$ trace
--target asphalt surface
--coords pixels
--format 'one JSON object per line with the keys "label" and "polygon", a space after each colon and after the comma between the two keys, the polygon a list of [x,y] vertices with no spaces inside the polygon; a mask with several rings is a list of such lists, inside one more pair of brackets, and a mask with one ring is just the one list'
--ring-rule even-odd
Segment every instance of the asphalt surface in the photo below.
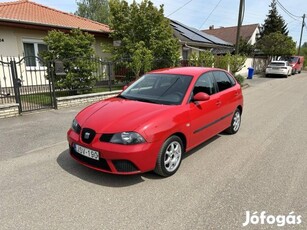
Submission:
{"label": "asphalt surface", "polygon": [[164,179],[150,173],[132,176],[115,176],[93,171],[78,164],[68,155],[66,137],[66,132],[74,116],[83,106],[60,110],[42,111],[14,118],[0,119],[0,142],[1,146],[0,159],[0,229],[177,229],[278,229],[277,224],[251,224],[243,228],[246,211],[257,212],[259,217],[262,211],[274,216],[291,214],[302,217],[302,224],[288,224],[280,229],[307,229],[307,72],[286,79],[274,78],[256,78],[247,81],[250,86],[244,90],[245,104],[241,129],[236,135],[220,134],[188,153],[184,158],[180,168],[174,176]]}

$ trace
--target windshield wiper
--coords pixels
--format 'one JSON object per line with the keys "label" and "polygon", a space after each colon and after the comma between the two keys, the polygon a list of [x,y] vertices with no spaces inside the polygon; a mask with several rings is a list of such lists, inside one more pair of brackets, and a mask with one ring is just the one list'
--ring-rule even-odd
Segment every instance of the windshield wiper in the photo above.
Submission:
{"label": "windshield wiper", "polygon": [[160,104],[158,102],[150,99],[138,98],[134,98],[133,100],[144,102],[152,103],[156,104]]}
{"label": "windshield wiper", "polygon": [[128,99],[128,98],[120,94],[116,97],[124,99]]}

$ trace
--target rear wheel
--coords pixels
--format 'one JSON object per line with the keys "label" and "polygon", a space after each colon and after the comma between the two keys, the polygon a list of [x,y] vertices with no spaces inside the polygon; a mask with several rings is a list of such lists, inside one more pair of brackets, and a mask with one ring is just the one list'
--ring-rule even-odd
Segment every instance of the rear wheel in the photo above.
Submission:
{"label": "rear wheel", "polygon": [[237,133],[240,127],[241,123],[241,111],[237,108],[234,113],[232,118],[230,127],[225,130],[226,132],[230,134],[234,134]]}
{"label": "rear wheel", "polygon": [[154,168],[154,172],[164,177],[167,177],[172,175],[175,174],[179,167],[181,163],[182,155],[184,151],[182,141],[178,136],[171,136],[163,144],[158,156],[155,169]]}

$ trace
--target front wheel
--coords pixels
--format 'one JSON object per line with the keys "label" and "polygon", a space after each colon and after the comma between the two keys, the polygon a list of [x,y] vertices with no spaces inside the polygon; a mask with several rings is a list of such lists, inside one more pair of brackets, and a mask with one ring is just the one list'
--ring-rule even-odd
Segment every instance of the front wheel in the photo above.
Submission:
{"label": "front wheel", "polygon": [[181,163],[182,155],[184,151],[182,140],[177,136],[171,136],[163,144],[158,156],[155,169],[154,168],[154,172],[160,175],[160,176],[167,177],[172,175],[175,174],[179,167]]}
{"label": "front wheel", "polygon": [[241,111],[237,108],[234,113],[232,118],[230,127],[225,130],[226,132],[230,134],[234,134],[237,133],[240,127],[241,123]]}

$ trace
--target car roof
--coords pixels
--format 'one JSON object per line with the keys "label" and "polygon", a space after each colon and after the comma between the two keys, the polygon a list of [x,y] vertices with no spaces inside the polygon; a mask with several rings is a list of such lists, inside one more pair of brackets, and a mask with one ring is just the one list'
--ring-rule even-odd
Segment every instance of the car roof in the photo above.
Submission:
{"label": "car roof", "polygon": [[219,70],[226,71],[221,69],[216,68],[204,67],[176,67],[174,68],[170,68],[154,70],[148,73],[155,73],[172,74],[177,74],[193,76],[199,76],[199,75],[209,71],[215,70]]}

